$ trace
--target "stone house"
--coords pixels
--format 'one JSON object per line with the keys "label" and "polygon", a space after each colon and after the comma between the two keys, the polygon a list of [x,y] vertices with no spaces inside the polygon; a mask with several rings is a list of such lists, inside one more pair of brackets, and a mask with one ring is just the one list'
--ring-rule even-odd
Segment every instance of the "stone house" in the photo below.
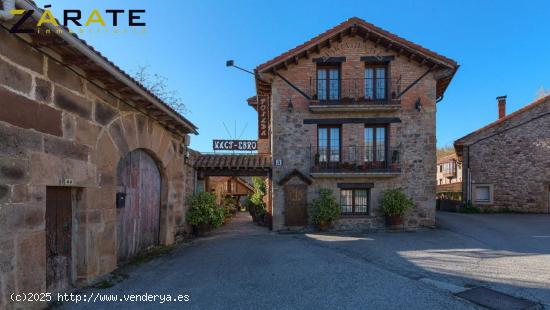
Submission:
{"label": "stone house", "polygon": [[176,234],[186,230],[184,197],[194,190],[194,172],[188,157],[189,134],[197,134],[197,128],[84,42],[64,30],[46,35],[8,33],[8,24],[3,22],[0,34],[0,308],[43,308],[41,303],[15,303],[9,299],[12,293],[55,292],[74,286],[85,285],[114,270],[119,262],[150,246],[173,244]]}
{"label": "stone house", "polygon": [[437,191],[438,196],[454,199],[460,199],[461,195],[462,185],[462,164],[455,153],[441,157],[437,161],[437,174],[436,178],[437,182]]}
{"label": "stone house", "polygon": [[543,97],[506,116],[506,96],[497,97],[499,119],[455,141],[454,146],[459,157],[463,163],[462,182],[463,201],[468,201],[483,211],[506,211],[540,213],[550,213],[550,96]]}
{"label": "stone house", "polygon": [[436,102],[441,100],[458,67],[456,62],[357,18],[352,18],[335,27],[255,68],[257,97],[251,98],[247,102],[259,112],[260,131],[259,140],[260,153],[271,153],[273,162],[272,179],[272,202],[273,230],[301,228],[310,223],[307,206],[318,194],[320,188],[331,189],[341,206],[342,216],[333,229],[375,229],[385,225],[379,207],[379,198],[385,189],[401,188],[415,201],[415,208],[406,215],[406,227],[433,226],[435,221],[436,165],[436,143],[435,128]]}

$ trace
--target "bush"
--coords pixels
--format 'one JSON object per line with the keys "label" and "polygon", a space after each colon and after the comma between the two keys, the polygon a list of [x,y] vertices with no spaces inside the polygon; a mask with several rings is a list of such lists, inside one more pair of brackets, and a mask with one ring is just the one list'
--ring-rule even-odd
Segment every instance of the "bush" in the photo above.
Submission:
{"label": "bush", "polygon": [[265,204],[263,200],[267,190],[266,185],[263,179],[256,177],[252,178],[254,191],[252,193],[245,202],[250,213],[257,222],[262,222],[264,218],[267,213],[267,209]]}
{"label": "bush", "polygon": [[187,212],[186,218],[188,223],[193,226],[207,225],[211,225],[212,228],[218,228],[223,222],[225,215],[224,209],[216,204],[216,198],[214,194],[206,192],[202,192],[189,197],[188,201],[191,207]]}
{"label": "bush", "polygon": [[399,188],[395,189],[387,190],[382,193],[381,204],[381,208],[384,215],[389,216],[403,216],[406,211],[414,206],[414,202]]}
{"label": "bush", "polygon": [[310,208],[314,224],[319,225],[323,225],[328,224],[333,221],[340,217],[340,209],[339,205],[333,195],[331,191],[327,189],[320,189],[318,198],[314,199],[310,206]]}

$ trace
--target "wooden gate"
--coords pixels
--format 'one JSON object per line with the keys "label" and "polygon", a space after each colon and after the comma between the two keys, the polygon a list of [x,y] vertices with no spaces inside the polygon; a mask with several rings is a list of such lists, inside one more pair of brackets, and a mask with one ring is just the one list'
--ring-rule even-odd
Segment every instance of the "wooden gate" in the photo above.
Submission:
{"label": "wooden gate", "polygon": [[117,207],[117,255],[119,260],[124,260],[149,247],[158,244],[159,240],[160,221],[161,177],[155,161],[144,150],[136,150],[126,155],[119,163],[117,170],[117,178],[118,192],[126,193],[124,207]]}
{"label": "wooden gate", "polygon": [[[63,290],[69,287],[71,276],[71,248],[72,214],[72,207],[71,188],[61,187],[47,187],[46,196],[46,255],[47,259],[46,278],[47,291],[51,292],[55,292]],[[32,269],[32,266],[27,267]]]}
{"label": "wooden gate", "polygon": [[307,201],[307,185],[284,185],[285,205],[285,222],[286,226],[305,226],[308,224]]}

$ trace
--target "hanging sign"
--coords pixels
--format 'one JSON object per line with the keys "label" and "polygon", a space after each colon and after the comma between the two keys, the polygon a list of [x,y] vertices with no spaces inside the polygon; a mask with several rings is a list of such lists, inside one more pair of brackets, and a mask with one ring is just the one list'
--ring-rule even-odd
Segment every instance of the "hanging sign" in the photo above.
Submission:
{"label": "hanging sign", "polygon": [[257,106],[258,118],[258,125],[259,139],[268,139],[269,135],[269,96],[263,95],[258,95],[257,98],[258,102]]}
{"label": "hanging sign", "polygon": [[213,140],[213,149],[216,150],[230,150],[249,151],[253,151],[257,150],[257,141],[253,140]]}

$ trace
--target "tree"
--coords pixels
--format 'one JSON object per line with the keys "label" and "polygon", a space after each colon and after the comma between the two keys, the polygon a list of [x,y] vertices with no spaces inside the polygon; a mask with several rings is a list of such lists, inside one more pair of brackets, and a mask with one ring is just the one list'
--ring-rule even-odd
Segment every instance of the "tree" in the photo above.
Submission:
{"label": "tree", "polygon": [[437,157],[438,159],[443,157],[446,156],[453,154],[455,151],[454,147],[452,145],[448,145],[446,146],[445,146],[437,148]]}
{"label": "tree", "polygon": [[535,100],[542,98],[546,96],[550,95],[550,90],[545,89],[542,85],[538,90],[536,94]]}
{"label": "tree", "polygon": [[149,66],[139,65],[135,71],[132,75],[134,79],[140,83],[151,92],[159,98],[177,112],[182,115],[189,113],[189,111],[181,98],[176,90],[170,89],[167,84],[168,79],[165,77],[156,73],[149,73]]}

